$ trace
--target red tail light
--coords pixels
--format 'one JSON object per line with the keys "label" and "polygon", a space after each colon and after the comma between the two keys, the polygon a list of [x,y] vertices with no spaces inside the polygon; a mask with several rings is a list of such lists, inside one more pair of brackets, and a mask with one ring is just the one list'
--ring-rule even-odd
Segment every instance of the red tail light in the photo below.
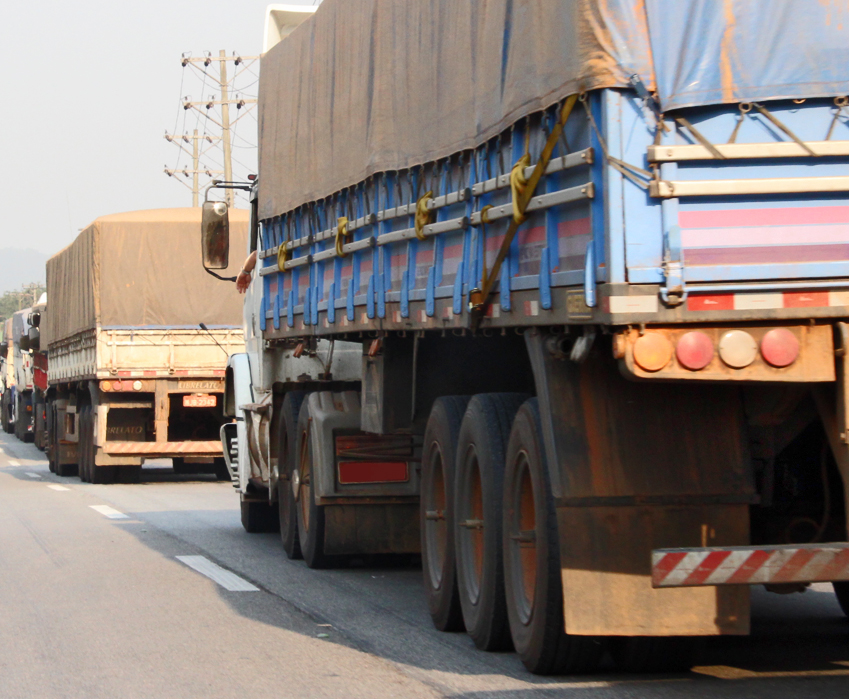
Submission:
{"label": "red tail light", "polygon": [[791,331],[785,328],[776,328],[767,332],[761,341],[760,350],[762,355],[766,362],[775,367],[782,368],[790,365],[798,359],[800,348],[799,341]]}
{"label": "red tail light", "polygon": [[714,354],[714,347],[712,341],[705,333],[698,331],[691,331],[683,335],[678,342],[676,349],[676,357],[681,365],[690,370],[697,371],[703,369],[712,361]]}

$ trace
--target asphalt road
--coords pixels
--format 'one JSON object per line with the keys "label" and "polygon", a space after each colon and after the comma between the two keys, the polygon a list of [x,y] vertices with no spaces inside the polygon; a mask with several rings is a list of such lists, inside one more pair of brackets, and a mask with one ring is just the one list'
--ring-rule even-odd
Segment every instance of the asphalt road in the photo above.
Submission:
{"label": "asphalt road", "polygon": [[[849,697],[849,625],[827,584],[800,595],[778,596],[754,589],[752,637],[710,639],[701,651],[693,673],[634,677],[610,671],[589,677],[538,678],[526,673],[514,654],[478,652],[464,634],[439,634],[430,623],[420,588],[421,570],[412,564],[354,565],[343,570],[313,571],[286,559],[277,535],[247,535],[240,526],[237,497],[230,484],[175,476],[167,465],[145,468],[142,484],[99,486],[50,475],[42,452],[0,433],[0,698],[195,698],[431,697],[521,699],[635,697],[653,699],[688,697]],[[187,564],[209,570],[228,587],[256,588],[232,592]]]}

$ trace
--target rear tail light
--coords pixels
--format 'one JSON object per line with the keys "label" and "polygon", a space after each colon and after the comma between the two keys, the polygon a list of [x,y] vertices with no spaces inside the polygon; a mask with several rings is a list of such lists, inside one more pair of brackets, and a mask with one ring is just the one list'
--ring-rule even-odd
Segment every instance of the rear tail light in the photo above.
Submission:
{"label": "rear tail light", "polygon": [[697,371],[703,369],[712,361],[714,354],[714,348],[713,343],[709,337],[704,333],[699,331],[691,331],[683,335],[678,342],[676,349],[676,356],[679,363],[686,368],[690,370]]}
{"label": "rear tail light", "polygon": [[648,372],[656,372],[668,365],[672,357],[673,351],[672,345],[666,336],[659,333],[646,333],[637,339],[634,345],[634,360],[639,367]]}
{"label": "rear tail light", "polygon": [[744,368],[750,365],[754,361],[757,356],[758,348],[756,341],[749,333],[741,330],[732,330],[722,335],[719,344],[719,354],[724,363],[733,368]]}
{"label": "rear tail light", "polygon": [[373,462],[351,461],[340,461],[339,466],[339,483],[344,484],[363,484],[407,482],[409,478],[408,466],[407,462]]}
{"label": "rear tail light", "polygon": [[766,362],[775,367],[780,368],[788,366],[798,359],[800,349],[799,342],[795,335],[789,330],[785,328],[776,328],[767,332],[761,341],[760,351]]}

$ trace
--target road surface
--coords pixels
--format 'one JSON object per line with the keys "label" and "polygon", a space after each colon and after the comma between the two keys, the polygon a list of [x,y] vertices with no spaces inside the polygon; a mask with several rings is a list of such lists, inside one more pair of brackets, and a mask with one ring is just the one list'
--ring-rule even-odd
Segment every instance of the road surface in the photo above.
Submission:
{"label": "road surface", "polygon": [[421,570],[412,564],[356,565],[341,570],[309,571],[302,561],[287,561],[277,535],[246,535],[240,524],[237,497],[230,484],[175,476],[167,464],[144,468],[142,484],[98,486],[51,475],[42,452],[5,434],[0,435],[0,699],[107,698],[367,698],[547,699],[551,697],[668,699],[683,697],[849,697],[849,626],[828,585],[818,585],[804,594],[780,596],[753,589],[753,637],[710,639],[700,652],[693,673],[631,677],[608,670],[594,676],[539,678],[526,673],[514,654],[477,652],[466,635],[437,633],[430,623],[420,586]]}

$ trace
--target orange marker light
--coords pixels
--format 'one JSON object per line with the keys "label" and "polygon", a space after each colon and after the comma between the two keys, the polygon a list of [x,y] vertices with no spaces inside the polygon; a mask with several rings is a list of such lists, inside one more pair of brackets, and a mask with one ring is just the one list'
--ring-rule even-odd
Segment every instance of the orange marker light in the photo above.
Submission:
{"label": "orange marker light", "polygon": [[646,333],[635,342],[633,351],[634,355],[634,360],[639,367],[648,372],[656,372],[668,365],[672,357],[673,349],[671,342],[663,335],[659,333]]}

